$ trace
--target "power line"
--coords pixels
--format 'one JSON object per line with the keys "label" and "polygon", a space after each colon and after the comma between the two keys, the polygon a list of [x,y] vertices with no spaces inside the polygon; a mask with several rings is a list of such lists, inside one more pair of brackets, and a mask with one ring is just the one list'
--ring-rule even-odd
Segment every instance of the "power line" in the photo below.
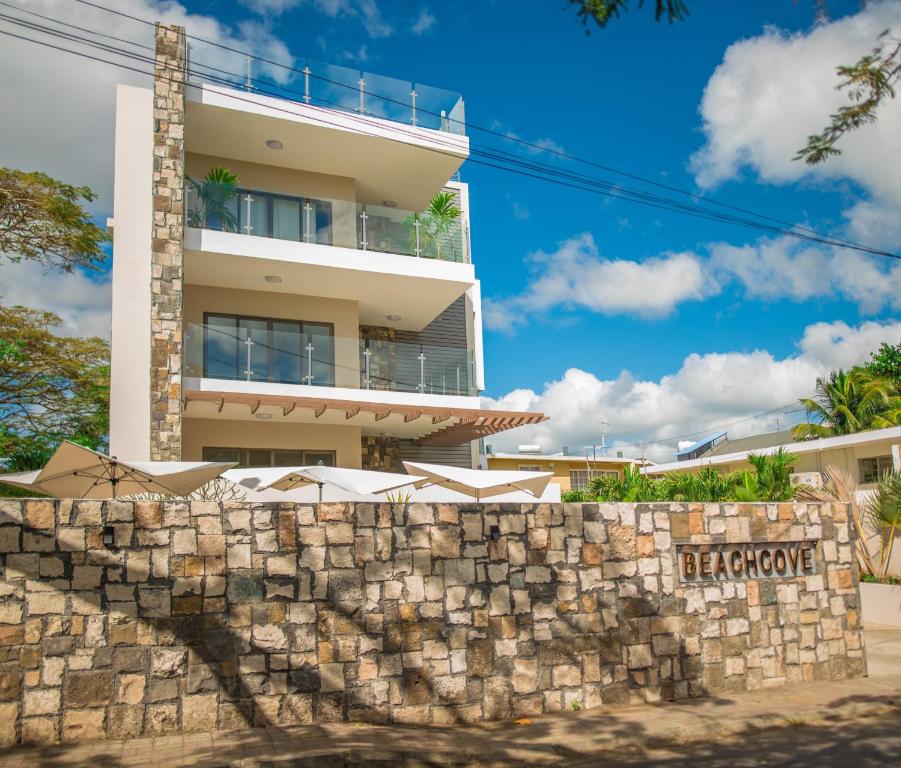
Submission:
{"label": "power line", "polygon": [[[468,122],[466,127],[536,150],[602,170],[688,197],[692,200],[701,200],[707,203],[772,222],[797,231],[807,232],[823,239],[814,241],[835,245],[841,244],[859,250],[858,244],[839,238],[825,235],[814,229],[756,212],[746,208],[722,202],[700,194],[577,156],[489,128]],[[255,60],[297,74],[303,74],[339,87],[356,91],[353,86],[267,58],[258,56],[250,52],[185,32],[186,38]],[[153,26],[156,22],[103,6],[88,0],[76,0],[81,4],[147,25]],[[410,104],[391,97],[367,92],[367,96],[408,108]],[[885,253],[876,249],[864,249],[868,252],[901,259],[901,255]],[[439,117],[438,113],[419,107],[417,111]],[[448,117],[449,122],[460,122]]]}
{"label": "power line", "polygon": [[[476,159],[470,156],[470,162],[534,179],[665,210],[806,240],[836,247],[843,247],[871,254],[901,259],[899,255],[830,237],[806,235],[792,229],[788,230],[686,204],[641,191],[631,190],[615,184],[533,162],[526,161],[502,151],[488,152],[475,148]],[[25,20],[0,15],[3,19],[35,31],[58,37],[109,53],[152,65],[155,60],[135,52],[118,49],[108,44],[84,38],[71,33],[42,26]],[[4,31],[9,36],[143,74],[153,73],[90,55]],[[198,65],[203,69],[224,74],[232,78],[240,78],[238,74],[207,65]],[[234,81],[203,73],[204,78],[234,87]],[[334,122],[307,115],[308,119],[327,125],[338,127]],[[300,113],[268,104],[271,109],[295,116]],[[355,115],[356,120],[376,127],[380,126],[361,115]],[[231,98],[253,104],[260,104],[255,100],[232,94]],[[420,134],[406,131],[397,124],[397,131],[419,138]],[[57,24],[91,32],[81,27],[54,20]],[[436,148],[430,150],[459,158],[459,152],[442,152]],[[457,145],[436,138],[438,143],[458,149]],[[275,85],[281,92],[298,93],[282,86]],[[152,49],[130,41],[122,40],[126,43]],[[323,109],[314,105],[306,105],[311,109]],[[496,162],[481,160],[477,157],[485,157]],[[266,93],[256,89],[264,95],[279,95]],[[118,39],[108,34],[103,37]],[[498,163],[509,163],[514,168]],[[187,86],[200,87],[187,82]]]}
{"label": "power line", "polygon": [[778,413],[789,414],[805,412],[803,408],[791,408],[798,403],[795,402],[770,410],[744,417],[728,423],[704,428],[693,432],[659,438],[649,438],[633,443],[616,443],[610,447],[617,449],[624,448],[637,448],[652,443],[668,443],[686,438],[695,437],[719,430],[724,430],[732,426],[749,421]]}

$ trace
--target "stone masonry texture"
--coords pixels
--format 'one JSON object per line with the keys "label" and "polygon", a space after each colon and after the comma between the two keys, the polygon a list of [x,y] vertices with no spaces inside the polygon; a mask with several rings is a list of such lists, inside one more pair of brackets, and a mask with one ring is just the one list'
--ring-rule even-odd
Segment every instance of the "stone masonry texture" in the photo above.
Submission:
{"label": "stone masonry texture", "polygon": [[157,23],[155,30],[156,47],[153,96],[153,212],[151,254],[151,359],[150,390],[150,460],[179,460],[181,456],[182,402],[183,254],[185,204],[184,155],[186,53],[184,28]]}
{"label": "stone masonry texture", "polygon": [[[0,500],[0,743],[9,744],[133,737],[310,722],[351,721],[448,724],[529,716],[551,711],[677,699],[778,686],[789,681],[836,680],[865,674],[853,536],[845,504],[296,504],[234,502],[25,500]],[[676,543],[708,544],[776,541],[815,541],[815,576],[699,584],[680,583],[675,567]]]}

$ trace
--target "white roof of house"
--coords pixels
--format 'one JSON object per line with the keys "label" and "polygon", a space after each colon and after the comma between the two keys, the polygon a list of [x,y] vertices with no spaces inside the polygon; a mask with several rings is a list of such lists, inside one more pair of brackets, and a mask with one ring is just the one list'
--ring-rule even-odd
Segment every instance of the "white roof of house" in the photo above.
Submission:
{"label": "white roof of house", "polygon": [[716,466],[745,460],[750,453],[758,455],[776,453],[780,448],[793,454],[805,454],[895,440],[901,441],[901,427],[892,427],[887,429],[869,430],[852,434],[790,443],[782,445],[717,455],[707,455],[694,460],[680,461],[654,465],[641,471],[653,474],[684,470],[706,466]]}
{"label": "white roof of house", "polygon": [[[533,461],[543,461],[583,463],[587,461],[593,463],[630,464],[642,464],[642,459],[623,457],[599,456],[594,458],[576,455],[552,454],[497,453],[486,454],[489,460],[493,458],[518,460],[526,463]],[[654,462],[644,459],[644,464],[650,465]]]}

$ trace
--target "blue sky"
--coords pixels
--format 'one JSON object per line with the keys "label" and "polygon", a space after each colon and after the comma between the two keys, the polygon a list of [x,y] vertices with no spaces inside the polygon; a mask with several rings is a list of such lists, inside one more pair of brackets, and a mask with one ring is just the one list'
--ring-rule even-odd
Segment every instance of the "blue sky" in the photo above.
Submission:
{"label": "blue sky", "polygon": [[[549,139],[569,153],[686,189],[698,189],[687,160],[704,142],[698,109],[706,84],[731,43],[758,35],[769,24],[790,32],[810,30],[814,22],[814,3],[773,2],[749,4],[698,4],[689,20],[677,25],[655,24],[649,9],[635,9],[605,30],[580,27],[572,10],[557,2],[495,3],[443,3],[425,11],[435,19],[432,27],[418,36],[409,29],[426,7],[405,3],[380,3],[381,18],[397,31],[390,36],[372,37],[359,19],[342,15],[332,20],[307,2],[267,20],[291,51],[462,92],[469,122],[533,140]],[[713,298],[678,308],[666,317],[607,316],[584,310],[559,309],[537,317],[516,334],[486,333],[488,394],[496,396],[520,386],[538,388],[573,365],[607,378],[626,368],[638,376],[656,378],[677,367],[688,352],[766,349],[778,356],[789,355],[806,325],[823,320],[859,321],[857,303],[826,298],[803,302],[787,300],[753,301],[735,287]],[[590,231],[603,255],[638,260],[667,251],[693,250],[718,239],[741,244],[754,237],[749,231],[615,201],[469,164],[461,175],[471,186],[473,252],[485,297],[499,297],[523,290],[530,276],[523,257],[534,250],[554,251],[560,241]],[[725,184],[710,194],[723,201],[825,229],[834,228],[854,191],[847,183],[773,185],[758,183],[751,172],[743,180]],[[216,17],[260,18],[255,12],[224,2],[189,4]],[[517,151],[517,146],[470,129],[473,143]],[[858,12],[859,2],[831,3],[833,17]]]}
{"label": "blue sky", "polygon": [[[256,0],[165,3],[154,0],[106,1],[145,18],[170,18],[198,34],[275,58],[308,57],[458,91],[465,97],[467,122],[559,148],[570,154],[796,223],[901,252],[901,102],[884,109],[880,123],[848,143],[845,156],[812,174],[789,159],[808,133],[820,127],[842,98],[834,92],[834,68],[870,49],[879,30],[901,23],[901,3],[875,2],[862,12],[858,0],[828,3],[830,18],[816,25],[814,2],[777,0],[760,3],[689,2],[693,14],[682,24],[654,23],[651,7],[634,8],[605,30],[581,26],[565,1],[414,3],[383,0]],[[786,405],[807,392],[818,372],[858,361],[880,341],[900,338],[901,271],[890,261],[764,238],[757,232],[643,207],[467,164],[461,174],[470,185],[473,253],[486,304],[487,403],[544,410],[555,426],[518,432],[507,442],[540,441],[551,449],[593,441],[602,417],[622,443],[658,440],[669,451],[677,435]],[[46,54],[43,75],[6,78],[0,90],[23,105],[24,129],[8,114],[0,124],[13,140],[0,149],[0,162],[25,167],[43,162],[48,170],[100,189],[100,217],[109,215],[111,91],[123,74],[98,70],[95,79],[66,85],[72,61]],[[107,288],[103,276],[61,289],[71,325],[93,332],[106,316],[85,304]],[[36,112],[40,99],[22,99],[16,88],[44,94],[47,102],[62,105],[76,91],[88,99],[66,135]],[[546,153],[534,153],[469,127],[472,144],[522,153],[527,158],[579,169]],[[79,22],[137,35],[135,25],[81,8]],[[19,67],[36,51],[10,45],[8,67]],[[71,3],[22,1],[24,5],[71,15]],[[18,277],[12,288],[38,293],[40,281]],[[771,428],[770,419],[748,419],[739,431]],[[615,174],[582,168],[593,175],[617,181]],[[94,139],[74,147],[80,130]]]}

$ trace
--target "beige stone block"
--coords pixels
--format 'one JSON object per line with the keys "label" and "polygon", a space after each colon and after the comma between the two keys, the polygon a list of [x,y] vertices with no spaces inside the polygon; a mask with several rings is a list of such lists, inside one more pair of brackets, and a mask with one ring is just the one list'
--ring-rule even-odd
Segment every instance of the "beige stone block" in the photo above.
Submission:
{"label": "beige stone block", "polygon": [[124,704],[137,705],[143,703],[145,688],[145,677],[141,674],[123,674],[119,676],[118,685],[117,701]]}
{"label": "beige stone block", "polygon": [[182,715],[183,731],[187,733],[194,732],[210,732],[216,730],[217,722],[217,694],[212,694],[185,696],[182,701]]}
{"label": "beige stone block", "polygon": [[24,702],[23,714],[25,717],[41,715],[53,715],[59,712],[61,700],[61,692],[60,688],[44,688],[40,689],[25,690],[24,695]]}
{"label": "beige stone block", "polygon": [[106,736],[105,727],[105,709],[67,709],[63,717],[63,740],[71,742],[102,739]]}
{"label": "beige stone block", "polygon": [[177,555],[192,555],[198,553],[198,543],[195,529],[177,529],[173,531],[172,548],[172,554]]}
{"label": "beige stone block", "polygon": [[34,718],[24,718],[22,721],[22,745],[45,745],[55,743],[58,739],[58,732],[60,719],[57,717],[38,717]]}
{"label": "beige stone block", "polygon": [[281,556],[274,556],[266,558],[266,569],[268,574],[274,576],[292,576],[296,575],[297,562],[295,554]]}
{"label": "beige stone block", "polygon": [[34,592],[26,594],[26,600],[27,614],[32,615],[65,614],[66,594],[59,592]]}
{"label": "beige stone block", "polygon": [[38,501],[29,501],[25,503],[25,524],[28,528],[45,530],[54,528],[56,524],[55,507],[53,501],[45,500]]}

